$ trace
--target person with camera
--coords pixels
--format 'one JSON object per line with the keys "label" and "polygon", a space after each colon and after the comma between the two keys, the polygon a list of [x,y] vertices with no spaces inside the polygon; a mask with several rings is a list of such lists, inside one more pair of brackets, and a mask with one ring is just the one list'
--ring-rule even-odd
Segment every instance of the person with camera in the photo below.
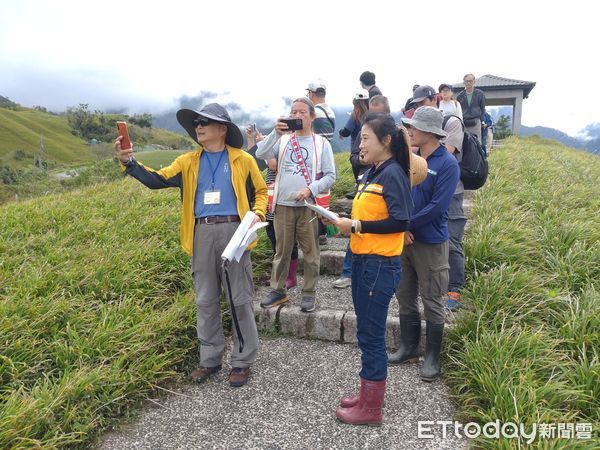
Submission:
{"label": "person with camera", "polygon": [[[285,289],[290,289],[297,286],[298,256],[298,246],[295,242],[292,250],[290,263],[285,285]],[[257,159],[259,170],[264,163],[263,171],[266,167],[266,174],[265,181],[267,185],[268,192],[272,192],[276,178],[277,172],[277,159],[272,159],[265,161]],[[248,146],[248,152],[254,156],[258,147],[258,143],[264,140],[264,135],[256,128],[256,124],[251,124],[246,130]],[[270,197],[271,202],[267,206],[266,218],[268,225],[266,228],[266,234],[270,241],[274,255],[276,250],[276,238],[274,226],[274,216],[272,210],[272,197]]]}
{"label": "person with camera", "polygon": [[[190,374],[195,381],[202,382],[220,371],[225,347],[225,340],[221,320],[220,297],[225,285],[225,270],[221,259],[221,255],[245,214],[251,210],[256,214],[254,223],[264,219],[267,202],[267,188],[254,158],[242,150],[243,140],[241,131],[231,120],[226,108],[216,103],[204,105],[200,111],[182,109],[177,112],[177,121],[200,146],[198,150],[182,154],[170,165],[157,171],[138,163],[133,156],[132,148],[121,148],[122,135],[115,140],[116,155],[124,171],[151,189],[178,187],[182,190],[182,201],[180,236],[182,249],[192,258],[191,265],[195,294],[200,366]],[[234,326],[229,382],[232,387],[238,387],[248,383],[250,368],[256,359],[259,343],[253,308],[254,292],[250,251],[257,244],[253,241],[238,263],[231,264],[227,269],[230,282],[229,300]]]}
{"label": "person with camera", "polygon": [[300,97],[292,103],[290,118],[277,120],[273,131],[259,144],[256,153],[257,158],[266,159],[277,159],[278,163],[272,201],[276,242],[276,252],[273,262],[271,281],[271,292],[261,303],[261,307],[268,308],[288,302],[285,286],[293,247],[296,239],[304,257],[304,281],[302,292],[301,310],[305,312],[314,311],[316,302],[316,288],[320,267],[320,252],[318,242],[318,228],[314,213],[304,205],[305,200],[312,203],[329,202],[321,194],[328,192],[336,178],[333,154],[330,143],[321,136],[313,133],[312,126],[316,116],[314,104],[307,97]]}
{"label": "person with camera", "polygon": [[459,102],[462,108],[463,116],[463,122],[465,126],[465,130],[475,134],[477,136],[480,143],[482,142],[481,125],[484,120],[486,98],[483,91],[475,88],[475,76],[472,74],[466,74],[463,78],[465,88],[458,95],[456,100]]}
{"label": "person with camera", "polygon": [[386,387],[387,371],[387,359],[385,336],[389,303],[400,282],[401,274],[400,256],[404,246],[404,233],[408,228],[412,205],[410,190],[410,145],[406,130],[398,127],[390,114],[368,113],[364,119],[361,131],[360,155],[370,167],[363,177],[353,203],[351,219],[339,218],[336,223],[341,232],[350,234],[350,245],[352,253],[352,298],[357,320],[357,339],[361,354],[360,389],[357,394],[342,398],[335,416],[342,422],[358,425],[362,424],[379,425],[383,419],[382,409]]}

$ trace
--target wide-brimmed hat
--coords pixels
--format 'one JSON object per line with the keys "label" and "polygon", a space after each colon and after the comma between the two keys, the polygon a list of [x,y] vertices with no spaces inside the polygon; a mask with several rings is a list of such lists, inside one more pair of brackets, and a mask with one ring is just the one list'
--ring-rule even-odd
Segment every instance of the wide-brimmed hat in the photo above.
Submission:
{"label": "wide-brimmed hat", "polygon": [[212,103],[204,106],[198,111],[187,109],[182,109],[177,112],[176,116],[179,123],[188,133],[193,140],[199,143],[197,139],[196,128],[194,122],[199,116],[222,123],[227,126],[227,132],[225,141],[227,145],[240,149],[243,145],[243,137],[241,131],[232,121],[226,109],[218,103]]}
{"label": "wide-brimmed hat", "polygon": [[416,109],[412,118],[403,118],[401,119],[403,123],[424,132],[431,133],[441,137],[446,137],[447,133],[442,129],[443,119],[443,115],[442,111],[430,106],[423,106]]}
{"label": "wide-brimmed hat", "polygon": [[405,127],[401,126],[399,128],[409,149],[410,155],[410,167],[409,176],[411,187],[413,187],[421,183],[426,179],[427,175],[427,170],[428,168],[426,159],[414,153],[410,150],[411,144],[410,137]]}

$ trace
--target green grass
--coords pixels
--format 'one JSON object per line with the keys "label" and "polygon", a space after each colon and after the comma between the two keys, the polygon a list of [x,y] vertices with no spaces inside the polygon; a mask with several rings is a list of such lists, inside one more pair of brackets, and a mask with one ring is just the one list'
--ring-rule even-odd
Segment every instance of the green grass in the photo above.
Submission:
{"label": "green grass", "polygon": [[[70,446],[87,448],[100,431],[133,411],[161,383],[177,381],[197,362],[194,301],[188,258],[179,247],[180,202],[178,189],[151,191],[131,178],[119,181],[95,185],[73,192],[45,196],[33,200],[5,205],[0,208],[0,332],[0,448],[52,448]],[[256,277],[260,276],[272,261],[268,240],[261,232],[261,241],[253,253]],[[112,170],[118,174],[118,168],[113,163]]]}
{"label": "green grass", "polygon": [[[522,139],[512,138],[490,156],[491,173],[487,186],[476,193],[470,226],[465,241],[467,282],[463,296],[471,308],[461,314],[455,328],[449,334],[445,373],[460,409],[459,416],[464,422],[472,420],[482,424],[494,420],[520,422],[530,425],[536,423],[583,422],[592,423],[597,434],[600,423],[600,254],[600,158],[569,149],[552,141],[535,138]],[[474,445],[483,448],[517,448],[518,442],[479,439]],[[576,443],[563,440],[550,441],[537,439],[532,448],[560,448]]]}
{"label": "green grass", "polygon": [[22,150],[27,156],[26,163],[31,164],[40,147],[40,135],[43,135],[46,158],[55,162],[64,163],[78,163],[93,160],[93,155],[84,141],[72,134],[65,118],[34,110],[12,110],[0,108],[0,163],[7,165],[23,165],[14,160],[15,151]]}
{"label": "green grass", "polygon": [[157,169],[167,166],[172,163],[172,161],[180,155],[185,153],[185,151],[171,150],[157,150],[153,151],[144,151],[135,153],[135,158],[142,163],[147,166]]}

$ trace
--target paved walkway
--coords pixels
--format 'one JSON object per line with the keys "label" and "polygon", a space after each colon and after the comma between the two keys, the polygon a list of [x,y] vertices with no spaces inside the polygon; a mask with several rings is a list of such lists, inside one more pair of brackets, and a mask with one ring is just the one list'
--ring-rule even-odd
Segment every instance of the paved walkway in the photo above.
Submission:
{"label": "paved walkway", "polygon": [[466,448],[467,441],[451,436],[443,440],[439,429],[435,439],[418,439],[417,422],[421,420],[452,420],[454,411],[443,382],[425,383],[418,378],[418,364],[393,367],[389,370],[384,423],[382,427],[352,426],[340,423],[334,418],[334,411],[341,396],[355,390],[358,384],[359,352],[354,345],[287,338],[264,340],[249,384],[239,389],[230,388],[226,380],[227,368],[217,377],[203,384],[190,384],[172,389],[178,394],[170,394],[148,401],[139,420],[121,431],[106,433],[98,444],[101,450],[142,449],[424,449],[449,449]]}
{"label": "paved walkway", "polygon": [[[355,318],[349,289],[339,290],[333,288],[332,283],[339,274],[348,238],[331,238],[322,252],[325,270],[318,283],[318,310],[311,314],[301,313],[298,306],[301,294],[298,287],[290,291],[290,303],[286,306],[264,310],[257,303],[270,291],[266,286],[258,287],[255,309],[260,330],[278,329],[297,336],[321,339],[327,341],[290,338],[262,340],[262,345],[250,383],[239,389],[230,388],[226,380],[227,366],[217,378],[201,385],[189,384],[175,388],[176,392],[148,401],[139,420],[122,431],[106,433],[97,445],[103,450],[138,449],[425,449],[466,449],[468,442],[452,436],[442,439],[441,429],[434,429],[435,439],[418,439],[418,420],[432,421],[453,420],[454,409],[442,379],[432,383],[423,383],[417,374],[420,363],[390,368],[385,408],[385,424],[381,427],[359,427],[346,425],[335,421],[334,412],[340,397],[355,390],[358,386],[359,350],[355,345],[340,342],[355,342]],[[393,297],[390,307],[386,340],[390,348],[396,348],[399,331],[397,300]],[[471,207],[471,192],[465,194],[465,212],[469,215]],[[446,326],[452,326],[454,316],[449,312]]]}

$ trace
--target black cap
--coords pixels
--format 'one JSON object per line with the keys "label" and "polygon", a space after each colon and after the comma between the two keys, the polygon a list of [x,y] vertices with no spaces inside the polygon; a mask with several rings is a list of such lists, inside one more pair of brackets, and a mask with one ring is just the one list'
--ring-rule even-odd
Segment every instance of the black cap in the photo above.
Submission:
{"label": "black cap", "polygon": [[414,92],[413,97],[411,104],[419,103],[427,98],[434,96],[438,93],[430,86],[426,85],[422,85],[417,88]]}

